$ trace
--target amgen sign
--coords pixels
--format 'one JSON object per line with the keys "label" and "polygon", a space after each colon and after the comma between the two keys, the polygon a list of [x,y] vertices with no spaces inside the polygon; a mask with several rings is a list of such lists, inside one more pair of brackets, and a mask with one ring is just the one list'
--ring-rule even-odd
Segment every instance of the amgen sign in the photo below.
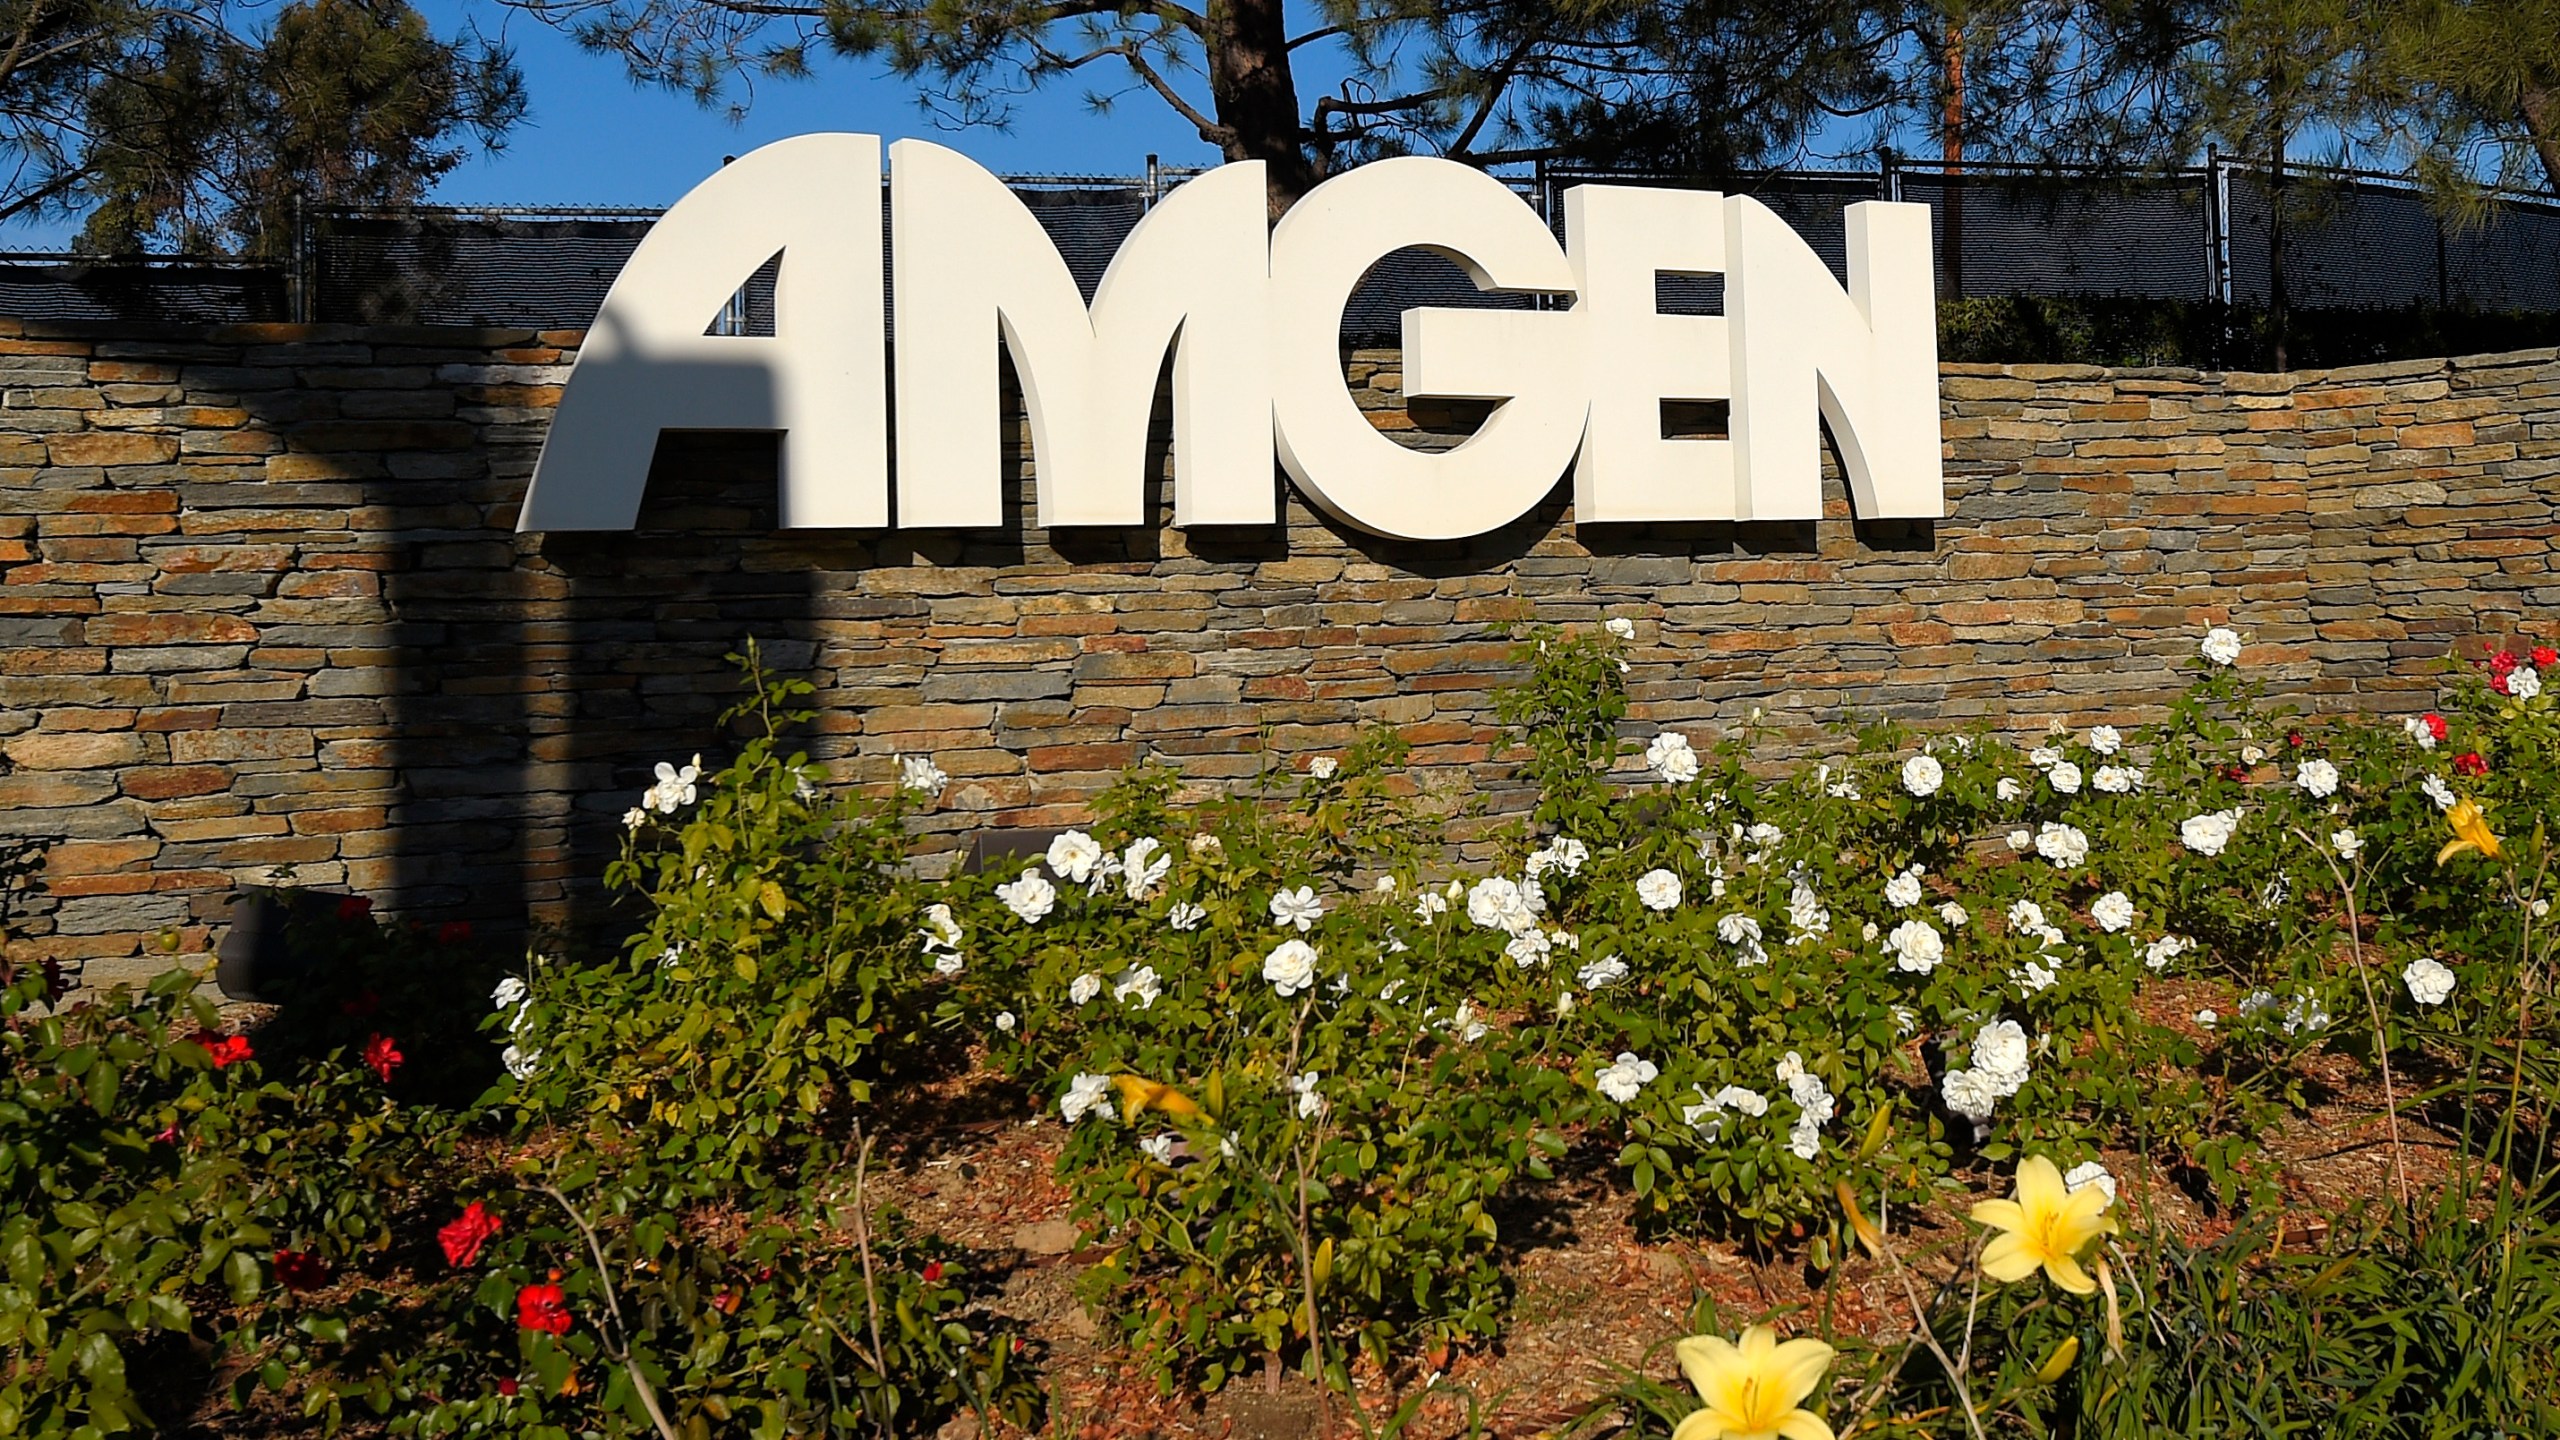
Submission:
{"label": "amgen sign", "polygon": [[[887,146],[896,344],[888,343],[879,137],[817,133],[743,155],[689,193],[653,228],[609,290],[561,400],[518,525],[523,530],[631,529],[662,430],[763,431],[781,434],[783,524],[794,527],[982,528],[1002,524],[997,344],[1012,356],[1029,413],[1040,526],[1149,525],[1146,431],[1157,379],[1171,351],[1175,525],[1269,525],[1279,518],[1274,458],[1316,506],[1381,536],[1440,540],[1493,531],[1530,509],[1571,469],[1579,523],[1818,518],[1821,426],[1827,420],[1860,516],[1936,519],[1943,510],[1928,209],[1886,202],[1848,206],[1846,288],[1791,228],[1750,197],[1589,184],[1565,192],[1565,243],[1511,190],[1475,169],[1432,158],[1392,158],[1326,180],[1272,227],[1259,163],[1230,164],[1185,183],[1144,217],[1111,262],[1089,307],[1037,220],[997,178],[951,149],[911,139]],[[1567,301],[1539,310],[1416,308],[1403,314],[1406,393],[1496,402],[1477,434],[1436,454],[1400,446],[1363,417],[1346,384],[1337,342],[1346,301],[1379,259],[1410,246],[1446,255],[1484,290]],[[743,280],[780,254],[773,336],[707,333]],[[1724,316],[1660,314],[1657,275],[1723,275]],[[1664,439],[1664,401],[1730,401],[1729,439]]]}

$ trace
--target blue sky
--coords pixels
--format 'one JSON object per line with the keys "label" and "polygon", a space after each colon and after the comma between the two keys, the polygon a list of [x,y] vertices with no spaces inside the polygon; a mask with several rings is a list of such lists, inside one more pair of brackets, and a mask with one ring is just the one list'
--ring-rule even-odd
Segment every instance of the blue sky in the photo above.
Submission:
{"label": "blue sky", "polygon": [[794,134],[832,130],[939,137],[999,172],[1138,174],[1151,150],[1170,164],[1214,164],[1217,155],[1153,95],[1130,95],[1105,116],[1092,113],[1073,84],[1025,96],[1012,130],[941,131],[915,106],[912,90],[876,63],[820,57],[810,81],[762,83],[741,123],[678,94],[634,87],[615,57],[586,53],[558,31],[489,0],[414,0],[440,31],[449,33],[467,20],[511,43],[528,82],[533,112],[499,155],[474,159],[445,179],[434,198],[455,203],[666,205],[732,154]]}

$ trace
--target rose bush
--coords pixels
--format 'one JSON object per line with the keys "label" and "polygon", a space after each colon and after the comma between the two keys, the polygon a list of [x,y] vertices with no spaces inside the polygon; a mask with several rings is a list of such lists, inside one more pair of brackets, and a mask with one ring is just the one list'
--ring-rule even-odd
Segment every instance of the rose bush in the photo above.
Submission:
{"label": "rose bush", "polygon": [[[1189,794],[1164,770],[1134,770],[1042,854],[936,879],[918,866],[906,819],[948,783],[932,756],[900,756],[893,788],[843,791],[787,740],[809,688],[750,668],[727,760],[657,766],[609,873],[629,921],[613,954],[499,966],[463,933],[380,923],[358,901],[296,921],[321,964],[296,1001],[249,1033],[222,1028],[180,970],[144,991],[63,1008],[32,969],[9,976],[0,1121],[0,1428],[60,1434],[143,1424],[130,1369],[180,1342],[227,1353],[240,1380],[329,1425],[369,1414],[395,1433],[780,1433],[925,1427],[963,1407],[1030,1420],[1038,1390],[956,1253],[907,1228],[864,1189],[885,1086],[982,1065],[1063,1134],[1058,1164],[1095,1251],[1084,1293],[1171,1382],[1207,1388],[1286,1365],[1344,1384],[1354,1365],[1497,1336],[1510,1315],[1506,1232],[1569,1154],[1603,1156],[1649,1228],[1729,1237],[1832,1269],[1868,1239],[1850,1206],[1939,1206],[2038,1156],[2076,1193],[2125,1154],[2205,1207],[2247,1218],[2283,1203],[2262,1136],[2310,1101],[2318,1057],[2369,1066],[2394,1104],[2471,1137],[2498,1175],[2541,1146],[2551,1064],[2543,861],[2560,734],[2537,654],[2499,652],[2419,715],[2309,722],[2265,701],[2238,634],[2209,634],[2160,725],[2059,727],[2038,737],[1851,727],[1793,765],[1757,719],[1711,735],[1631,723],[1624,629],[1529,634],[1500,710],[1532,799],[1463,864],[1447,843],[1463,809],[1416,789],[1391,731],[1222,796]],[[2019,1345],[1995,1393],[2026,1397],[2050,1347],[2098,1333],[2005,1293],[1985,1313]],[[2402,1213],[2373,1232],[2459,1249]]]}

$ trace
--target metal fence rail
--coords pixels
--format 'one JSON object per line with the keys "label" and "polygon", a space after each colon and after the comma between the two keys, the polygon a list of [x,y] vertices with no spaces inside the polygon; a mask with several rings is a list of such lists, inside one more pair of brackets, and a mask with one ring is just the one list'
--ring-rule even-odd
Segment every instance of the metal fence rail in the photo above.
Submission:
{"label": "metal fence rail", "polygon": [[[1861,199],[1892,198],[1931,206],[1939,251],[1941,296],[2111,297],[2266,307],[2281,276],[2286,302],[2297,309],[2395,310],[2416,307],[2479,313],[2560,313],[2560,201],[2504,194],[2476,224],[2447,223],[2418,190],[2388,177],[2347,171],[2290,170],[2282,187],[2281,266],[2275,248],[2278,189],[2262,169],[2220,157],[2190,170],[2126,174],[2052,168],[1889,164],[1874,170],[1775,172],[1711,182],[1550,166],[1509,181],[1561,230],[1563,190],[1584,183],[1708,185],[1755,196],[1790,222],[1839,274],[1845,267],[1842,209]],[[0,254],[0,314],[60,320],[360,322],[576,329],[590,323],[615,275],[661,212],[641,209],[420,206],[393,210],[313,210],[288,260],[264,263],[175,256],[109,260],[58,255]],[[1089,298],[1110,258],[1150,206],[1194,172],[1150,166],[1145,176],[1010,177]],[[1393,339],[1402,311],[1415,305],[1507,303],[1477,294],[1455,265],[1423,251],[1403,251],[1384,260],[1346,307],[1346,340]],[[739,333],[771,333],[772,267],[748,282],[716,326]],[[1721,306],[1720,280],[1665,277],[1660,288],[1666,309],[1710,313]]]}

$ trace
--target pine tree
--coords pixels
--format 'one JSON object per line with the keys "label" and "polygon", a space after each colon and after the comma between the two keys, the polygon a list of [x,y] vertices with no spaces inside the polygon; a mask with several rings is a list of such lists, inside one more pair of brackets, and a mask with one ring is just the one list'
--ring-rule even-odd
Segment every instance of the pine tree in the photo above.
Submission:
{"label": "pine tree", "polygon": [[404,0],[290,0],[263,29],[246,29],[220,4],[130,0],[0,0],[0,219],[47,213],[84,215],[81,248],[115,254],[162,244],[183,250],[273,254],[289,245],[295,204],[379,204],[415,200],[480,144],[495,147],[526,110],[523,84],[507,52],[471,36],[440,39]]}

